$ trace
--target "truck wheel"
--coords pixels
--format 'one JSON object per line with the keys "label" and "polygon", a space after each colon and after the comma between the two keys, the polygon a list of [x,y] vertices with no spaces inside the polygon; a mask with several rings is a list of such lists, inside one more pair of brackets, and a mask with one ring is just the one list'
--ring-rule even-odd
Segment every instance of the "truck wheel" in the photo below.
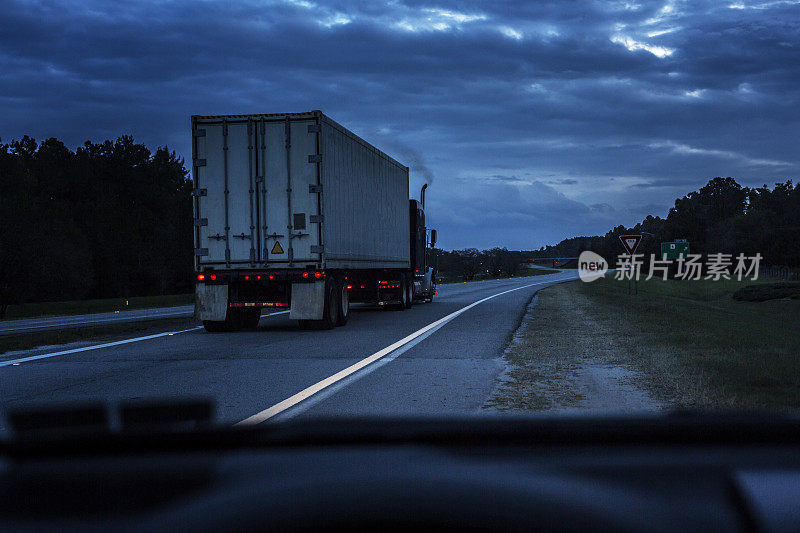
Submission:
{"label": "truck wheel", "polygon": [[205,330],[210,333],[216,333],[223,332],[227,331],[226,322],[224,321],[210,321],[204,320],[202,322]]}
{"label": "truck wheel", "polygon": [[260,321],[261,317],[261,308],[250,309],[242,310],[241,322],[244,329],[256,329]]}
{"label": "truck wheel", "polygon": [[347,288],[345,283],[341,283],[339,290],[339,316],[335,326],[343,326],[347,324],[349,317],[350,310],[349,303],[349,292]]}
{"label": "truck wheel", "polygon": [[240,310],[228,309],[225,321],[203,321],[203,325],[206,331],[213,333],[235,331],[242,329],[243,325],[244,325],[243,316]]}
{"label": "truck wheel", "polygon": [[400,288],[398,292],[399,299],[399,303],[393,306],[394,309],[400,311],[404,310],[408,308],[407,295],[407,285],[405,276],[401,276],[400,281]]}

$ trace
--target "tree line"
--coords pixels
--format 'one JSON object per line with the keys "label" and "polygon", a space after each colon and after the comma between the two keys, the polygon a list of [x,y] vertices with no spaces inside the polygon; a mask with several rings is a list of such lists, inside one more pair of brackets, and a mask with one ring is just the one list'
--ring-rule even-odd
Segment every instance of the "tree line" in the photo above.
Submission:
{"label": "tree line", "polygon": [[[193,263],[191,182],[183,160],[165,146],[153,152],[127,135],[100,143],[87,142],[73,151],[54,137],[40,142],[26,136],[0,146],[0,318],[9,305],[29,302],[141,296],[191,292]],[[732,178],[711,178],[705,186],[676,200],[665,219],[649,216],[633,227],[617,226],[604,235],[576,237],[537,250],[517,251],[500,248],[432,251],[440,272],[446,277],[468,281],[488,277],[509,277],[521,274],[525,264],[543,257],[575,257],[585,250],[593,250],[611,261],[622,251],[618,236],[627,233],[645,233],[639,252],[659,255],[661,242],[688,239],[693,253],[762,254],[764,265],[800,267],[800,188],[790,180],[772,187],[743,187]]]}
{"label": "tree line", "polygon": [[600,254],[614,265],[616,257],[624,252],[619,237],[626,234],[644,234],[637,252],[645,255],[645,265],[651,254],[659,258],[661,243],[684,239],[689,240],[691,253],[729,253],[735,256],[742,253],[750,258],[759,252],[764,266],[800,268],[800,186],[794,185],[790,179],[771,188],[766,185],[753,188],[742,186],[730,177],[715,177],[700,189],[677,199],[665,218],[650,215],[632,227],[620,225],[600,236],[582,236],[565,239],[555,245],[545,246],[533,251],[513,251],[497,248],[481,251],[473,248],[448,252],[438,250],[441,272],[468,281],[482,277],[512,276],[517,274],[525,263],[538,258],[575,257],[587,249]]}
{"label": "tree line", "polygon": [[165,147],[157,149],[154,153],[128,136],[99,143],[87,142],[73,151],[54,137],[40,142],[26,136],[0,146],[0,305],[0,318],[8,305],[28,302],[140,296],[190,292],[192,288],[193,261],[191,184],[182,159]]}
{"label": "tree line", "polygon": [[484,278],[512,277],[521,274],[524,269],[524,265],[532,261],[534,253],[530,251],[515,251],[496,247],[488,250],[479,250],[475,248],[448,251],[440,249],[434,249],[432,261],[437,267],[441,279],[448,281],[458,280],[469,281]]}
{"label": "tree line", "polygon": [[715,253],[744,254],[751,257],[760,252],[763,265],[796,268],[800,266],[800,185],[794,185],[790,179],[771,188],[766,185],[759,187],[743,187],[732,178],[715,177],[700,189],[677,199],[665,218],[649,216],[632,227],[617,226],[602,236],[578,237],[563,240],[556,245],[544,247],[534,253],[540,257],[573,257],[585,250],[591,250],[611,261],[623,252],[619,236],[629,233],[639,233],[644,235],[637,253],[660,256],[660,244],[686,238],[690,245],[690,252],[704,254]]}

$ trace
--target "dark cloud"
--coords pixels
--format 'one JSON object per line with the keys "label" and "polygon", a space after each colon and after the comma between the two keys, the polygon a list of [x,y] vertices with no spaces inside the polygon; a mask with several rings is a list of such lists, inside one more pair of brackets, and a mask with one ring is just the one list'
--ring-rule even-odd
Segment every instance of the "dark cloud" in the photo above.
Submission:
{"label": "dark cloud", "polygon": [[526,183],[526,180],[517,176],[509,176],[496,174],[491,176],[486,177],[485,179],[491,181],[499,181],[509,183]]}
{"label": "dark cloud", "polygon": [[720,174],[757,186],[800,174],[796,143],[800,127],[800,7],[793,2],[641,1],[598,2],[434,1],[336,1],[289,0],[261,2],[5,2],[0,20],[0,138],[57,136],[70,144],[127,134],[154,146],[166,144],[189,155],[188,115],[321,109],[411,167],[414,194],[423,182],[437,179],[429,191],[429,221],[442,227],[440,241],[444,246],[539,245],[575,234],[602,233],[618,223],[632,224],[648,214],[664,215],[674,199]]}

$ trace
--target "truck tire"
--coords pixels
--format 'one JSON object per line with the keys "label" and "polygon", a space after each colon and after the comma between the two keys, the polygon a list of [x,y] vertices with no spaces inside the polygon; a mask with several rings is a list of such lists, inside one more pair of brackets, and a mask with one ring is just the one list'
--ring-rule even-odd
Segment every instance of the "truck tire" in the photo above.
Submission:
{"label": "truck tire", "polygon": [[407,292],[406,301],[406,308],[412,308],[414,300],[414,296],[413,291],[414,291],[412,279],[408,276],[406,276],[406,294]]}
{"label": "truck tire", "polygon": [[205,330],[210,333],[218,333],[227,331],[226,321],[213,321],[203,320],[202,323]]}
{"label": "truck tire", "polygon": [[338,292],[338,285],[334,279],[328,278],[325,283],[325,292],[323,318],[320,320],[299,320],[300,329],[330,330],[339,322],[340,308],[340,296]]}
{"label": "truck tire", "polygon": [[241,321],[243,329],[255,329],[257,328],[261,318],[261,308],[249,308],[241,311]]}
{"label": "truck tire", "polygon": [[339,283],[339,316],[335,326],[343,326],[347,324],[349,317],[350,310],[349,303],[349,292],[346,286],[346,283]]}
{"label": "truck tire", "polygon": [[407,285],[405,276],[401,276],[400,281],[400,287],[398,291],[399,302],[391,307],[397,311],[402,311],[408,308],[407,299]]}
{"label": "truck tire", "polygon": [[204,328],[207,332],[214,333],[236,331],[242,329],[243,325],[243,318],[242,313],[238,310],[232,309],[228,309],[225,321],[203,321]]}

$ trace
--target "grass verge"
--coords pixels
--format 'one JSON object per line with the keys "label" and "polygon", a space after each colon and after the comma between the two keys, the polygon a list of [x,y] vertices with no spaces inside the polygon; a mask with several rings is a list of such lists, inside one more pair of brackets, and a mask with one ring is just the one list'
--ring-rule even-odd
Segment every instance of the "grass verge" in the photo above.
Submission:
{"label": "grass verge", "polygon": [[[658,400],[675,406],[713,409],[746,408],[790,409],[800,407],[800,328],[795,327],[800,317],[800,300],[778,299],[760,302],[736,301],[732,294],[753,282],[719,281],[639,281],[637,295],[628,295],[627,282],[606,278],[590,283],[572,283],[541,290],[539,304],[530,316],[528,330],[518,341],[519,347],[505,354],[517,371],[515,391],[522,404],[527,402],[535,407],[540,400],[525,394],[525,383],[536,383],[536,372],[563,359],[562,366],[575,363],[575,357],[590,355],[630,365],[641,373],[641,384]],[[532,387],[541,396],[542,386]],[[505,391],[505,401],[512,397]]]}
{"label": "grass verge", "polygon": [[6,315],[7,320],[55,315],[72,315],[119,311],[125,310],[186,305],[194,304],[194,293],[189,294],[167,295],[139,297],[86,300],[55,302],[40,302],[9,306]]}
{"label": "grass verge", "polygon": [[737,290],[733,295],[734,299],[740,301],[761,302],[770,300],[786,298],[800,299],[800,282],[782,281],[784,282],[769,283],[763,282],[760,284],[748,285]]}

